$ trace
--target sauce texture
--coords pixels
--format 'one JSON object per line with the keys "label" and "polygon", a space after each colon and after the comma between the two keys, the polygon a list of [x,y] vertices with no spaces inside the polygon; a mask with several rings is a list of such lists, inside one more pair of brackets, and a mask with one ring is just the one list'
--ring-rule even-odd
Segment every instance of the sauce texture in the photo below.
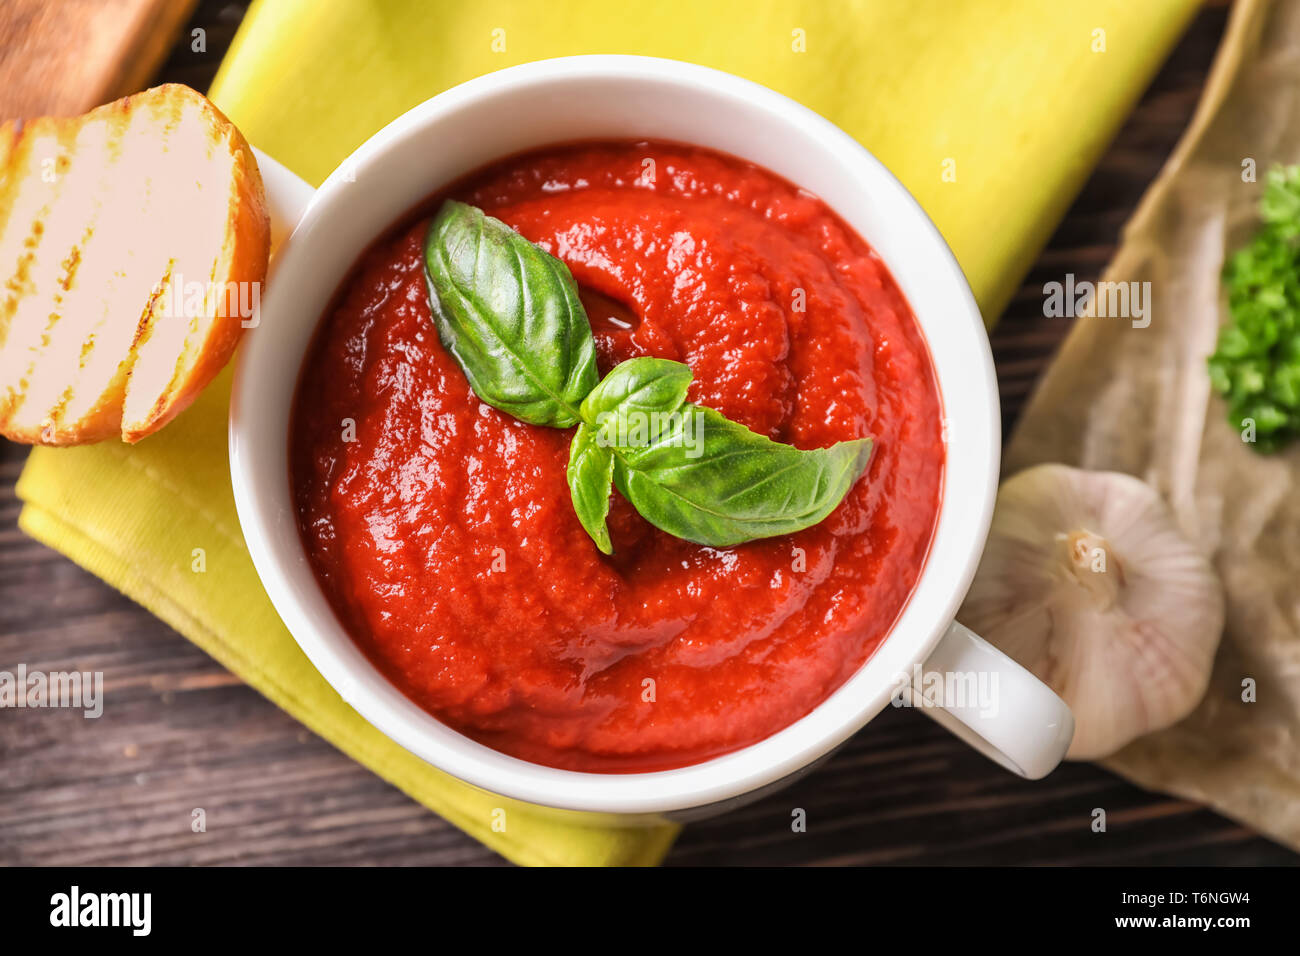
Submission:
{"label": "sauce texture", "polygon": [[527,425],[480,402],[437,337],[428,302],[421,256],[426,219],[396,230],[365,253],[324,317],[299,382],[291,441],[291,476],[302,538],[319,581],[344,626],[376,666],[421,707],[469,737],[524,760],[581,771],[632,772],[682,767],[759,741],[804,716],[855,672],[885,638],[919,578],[938,513],[944,458],[941,403],[927,347],[910,309],[881,259],[822,202],[763,169],[707,150],[662,143],[597,143],[558,147],[506,160],[455,186],[449,195],[483,208],[564,261],[579,284],[595,334],[602,375],[620,361],[644,354],[686,362],[696,376],[688,397],[776,440],[807,449],[870,435],[877,441],[869,469],[825,522],[799,533],[716,551],[656,531],[614,492],[609,523],[615,554],[602,556],[574,515],[565,477],[571,431]]}

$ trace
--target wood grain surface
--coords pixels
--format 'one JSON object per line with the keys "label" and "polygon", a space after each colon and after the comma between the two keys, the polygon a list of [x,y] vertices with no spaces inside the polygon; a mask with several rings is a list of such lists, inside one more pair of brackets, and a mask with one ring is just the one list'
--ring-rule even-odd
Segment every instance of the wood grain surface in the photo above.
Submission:
{"label": "wood grain surface", "polygon": [[[0,6],[0,120],[48,115],[75,115],[146,86],[168,53],[178,30],[188,20],[196,0],[5,0]],[[195,45],[188,33],[182,41],[187,47]]]}
{"label": "wood grain surface", "polygon": [[[0,712],[0,864],[503,864],[501,859],[316,738],[156,619],[80,569],[19,533],[13,488],[25,451],[0,443],[0,668],[102,670],[113,706],[97,721],[61,710]],[[1295,854],[1202,807],[1137,789],[1091,765],[1068,764],[1042,782],[1026,783],[991,764],[919,714],[888,709],[822,767],[797,785],[748,808],[685,828],[668,864],[1296,864]],[[1222,5],[1203,10],[1116,140],[1041,257],[992,337],[1008,429],[1069,323],[1042,317],[1042,284],[1068,272],[1094,280],[1114,250],[1119,231],[1189,119],[1227,17]],[[191,24],[207,29],[208,50],[196,55],[182,36],[161,74],[204,90],[241,15],[241,5],[204,1]],[[1108,832],[1094,834],[1089,826],[1094,807],[1107,810]],[[807,833],[790,831],[794,808],[807,811]],[[193,809],[206,812],[207,833],[190,832]]]}

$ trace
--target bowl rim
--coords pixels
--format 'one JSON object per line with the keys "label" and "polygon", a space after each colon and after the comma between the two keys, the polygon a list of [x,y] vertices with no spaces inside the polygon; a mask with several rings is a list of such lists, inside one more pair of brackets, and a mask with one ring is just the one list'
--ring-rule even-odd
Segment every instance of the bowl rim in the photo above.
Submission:
{"label": "bowl rim", "polygon": [[[816,143],[826,156],[851,164],[863,175],[865,191],[879,190],[907,213],[906,228],[929,249],[925,281],[950,287],[945,330],[964,342],[976,382],[963,391],[964,409],[988,436],[988,446],[961,476],[967,483],[957,489],[952,460],[945,462],[942,500],[929,552],[916,585],[891,629],[870,659],[808,714],[762,740],[703,762],[669,770],[611,774],[556,769],[511,757],[465,737],[419,708],[370,664],[371,673],[357,672],[354,645],[330,609],[331,622],[321,621],[300,575],[307,558],[294,528],[300,555],[283,555],[272,532],[287,516],[258,497],[256,471],[265,467],[251,447],[257,424],[256,376],[275,366],[257,335],[246,336],[237,358],[230,405],[229,442],[231,477],[238,516],[258,575],[287,629],[319,672],[368,723],[418,757],[469,784],[507,797],[554,808],[617,815],[663,814],[720,803],[777,783],[824,756],[871,720],[892,698],[895,685],[870,686],[862,679],[899,636],[900,624],[911,615],[916,634],[905,649],[892,648],[889,657],[910,665],[923,661],[942,638],[972,580],[991,520],[1000,460],[1000,408],[992,357],[981,314],[959,265],[936,226],[899,180],[861,144],[816,112],[760,84],[705,66],[654,57],[602,54],[533,61],[471,79],[413,107],[366,140],[316,190],[291,236],[279,250],[261,306],[276,305],[279,274],[303,272],[313,222],[368,163],[411,142],[444,117],[536,83],[628,80],[685,87],[687,94],[718,96],[755,107]],[[950,508],[966,508],[961,555],[946,561],[947,584],[935,585],[936,553]],[[914,608],[926,582],[941,595],[924,608]],[[278,362],[280,373],[291,364],[296,382],[303,353]],[[912,307],[934,357],[933,337],[918,309]],[[945,383],[936,364],[936,378],[948,417]],[[340,633],[353,649],[350,656],[334,645]],[[907,265],[885,260],[896,280]],[[287,467],[282,481],[291,500]],[[312,574],[317,601],[325,600]]]}

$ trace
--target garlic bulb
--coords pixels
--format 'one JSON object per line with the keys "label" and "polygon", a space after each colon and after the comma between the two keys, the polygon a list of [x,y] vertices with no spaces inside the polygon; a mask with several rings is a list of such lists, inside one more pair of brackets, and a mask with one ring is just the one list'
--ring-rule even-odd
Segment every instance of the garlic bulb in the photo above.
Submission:
{"label": "garlic bulb", "polygon": [[1083,471],[1062,465],[1040,465],[1006,480],[999,491],[988,544],[959,619],[1047,683],[1071,706],[1077,727],[1067,757],[1092,760],[1109,754],[1140,735],[1170,725],[1189,713],[1204,694],[1225,618],[1221,584],[1207,560],[1181,535],[1159,493],[1138,479],[1119,473]]}

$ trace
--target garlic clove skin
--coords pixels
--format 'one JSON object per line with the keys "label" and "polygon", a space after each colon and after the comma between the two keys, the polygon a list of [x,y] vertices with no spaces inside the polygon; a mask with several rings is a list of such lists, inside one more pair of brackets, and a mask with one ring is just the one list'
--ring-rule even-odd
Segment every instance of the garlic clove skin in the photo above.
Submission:
{"label": "garlic clove skin", "polygon": [[1205,692],[1224,623],[1223,586],[1206,558],[1181,534],[1160,494],[1128,474],[1088,471],[1052,464],[1029,468],[1004,482],[999,491],[988,544],[958,619],[1048,683],[1072,708],[1077,726],[1067,759],[1087,760],[1107,756],[1142,734],[1171,725],[1192,711]]}

